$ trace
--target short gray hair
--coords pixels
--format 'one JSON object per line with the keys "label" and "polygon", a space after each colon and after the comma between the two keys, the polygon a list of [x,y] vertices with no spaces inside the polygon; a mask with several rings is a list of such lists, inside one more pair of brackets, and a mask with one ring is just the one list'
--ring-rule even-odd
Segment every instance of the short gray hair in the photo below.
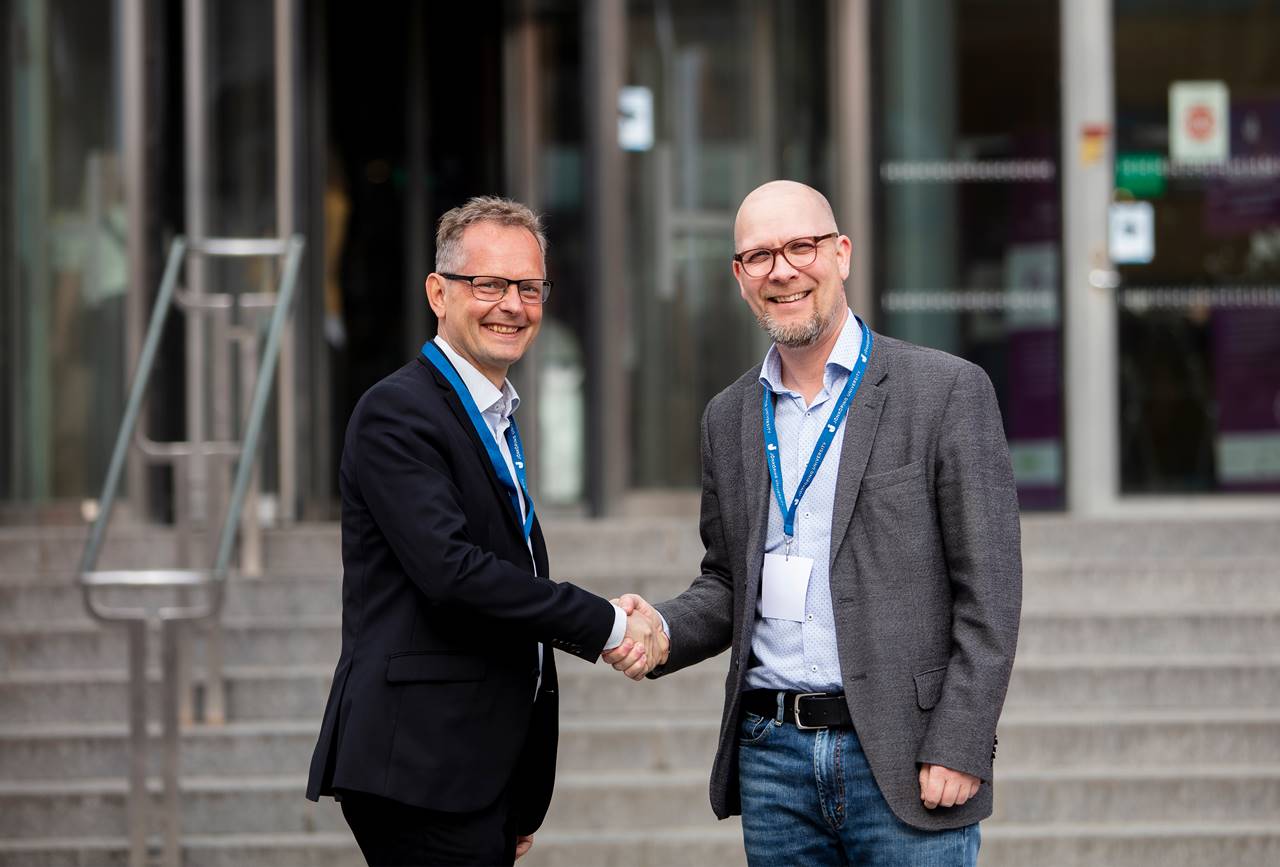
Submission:
{"label": "short gray hair", "polygon": [[545,263],[547,242],[541,217],[524,204],[505,198],[493,196],[477,196],[442,215],[437,225],[435,268],[437,273],[456,272],[462,265],[461,241],[466,228],[471,225],[484,222],[526,229],[536,238]]}

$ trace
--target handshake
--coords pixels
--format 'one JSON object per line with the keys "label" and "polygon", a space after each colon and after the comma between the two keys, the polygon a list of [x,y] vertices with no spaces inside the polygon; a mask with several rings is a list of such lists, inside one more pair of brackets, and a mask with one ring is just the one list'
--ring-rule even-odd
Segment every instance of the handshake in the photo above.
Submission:
{"label": "handshake", "polygon": [[627,625],[624,638],[618,646],[602,654],[602,659],[634,680],[641,680],[656,667],[665,663],[669,648],[669,640],[664,630],[661,615],[646,601],[636,594],[626,594],[610,601],[621,608],[627,615]]}

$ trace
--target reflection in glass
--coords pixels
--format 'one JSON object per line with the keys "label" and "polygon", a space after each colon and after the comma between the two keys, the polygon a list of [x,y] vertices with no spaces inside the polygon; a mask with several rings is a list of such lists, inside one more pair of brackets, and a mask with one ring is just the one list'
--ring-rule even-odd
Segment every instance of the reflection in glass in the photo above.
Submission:
{"label": "reflection in glass", "polygon": [[127,282],[127,229],[119,162],[119,93],[112,4],[56,2],[11,4],[8,35],[19,50],[4,53],[4,81],[10,85],[10,163],[5,167],[4,208],[16,218],[1,249],[13,260],[2,262],[8,278],[0,288],[4,312],[0,330],[5,355],[0,413],[6,427],[6,472],[0,475],[0,499],[36,502],[74,500],[95,494],[104,480],[111,442],[102,432],[119,421],[123,403],[124,349],[124,299]]}
{"label": "reflection in glass", "polygon": [[1122,278],[1119,338],[1121,487],[1127,493],[1161,493],[1280,490],[1280,60],[1274,51],[1274,34],[1280,31],[1280,8],[1273,3],[1225,4],[1196,0],[1160,7],[1130,0],[1115,3],[1116,137],[1116,198],[1150,202],[1154,211],[1154,255],[1149,261],[1117,262]]}
{"label": "reflection in glass", "polygon": [[1059,509],[1064,503],[1063,476],[1060,281],[1061,240],[1057,142],[1059,136],[1057,3],[1050,0],[961,0],[955,3],[903,0],[881,5],[874,25],[882,108],[877,130],[880,157],[876,223],[883,330],[894,336],[954,353],[982,365],[994,383],[1002,410],[1022,507]]}
{"label": "reflection in glass", "polygon": [[635,355],[628,360],[632,375],[632,484],[638,488],[696,486],[699,482],[699,420],[707,401],[762,358],[769,343],[740,297],[731,269],[733,219],[740,199],[756,185],[781,176],[829,189],[826,4],[757,0],[741,3],[635,0],[629,3],[627,85],[652,93],[652,143],[628,152],[626,162],[630,245],[626,271],[631,282]]}

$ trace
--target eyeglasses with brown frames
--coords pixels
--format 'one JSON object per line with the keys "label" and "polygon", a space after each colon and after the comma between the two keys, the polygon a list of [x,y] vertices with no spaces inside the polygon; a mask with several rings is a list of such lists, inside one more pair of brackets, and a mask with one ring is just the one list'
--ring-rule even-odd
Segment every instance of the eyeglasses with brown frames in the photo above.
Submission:
{"label": "eyeglasses with brown frames", "polygon": [[823,235],[805,236],[792,239],[780,247],[750,249],[734,255],[733,260],[739,262],[748,276],[763,277],[771,273],[775,265],[775,256],[780,253],[792,267],[799,269],[811,265],[816,260],[818,247],[821,242],[838,236],[838,231]]}

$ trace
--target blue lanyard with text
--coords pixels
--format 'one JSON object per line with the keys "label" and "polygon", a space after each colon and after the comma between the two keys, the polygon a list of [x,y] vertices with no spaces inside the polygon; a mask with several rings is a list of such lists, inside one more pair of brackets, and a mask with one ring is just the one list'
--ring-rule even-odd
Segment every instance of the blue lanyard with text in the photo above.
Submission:
{"label": "blue lanyard with text", "polygon": [[855,316],[862,332],[862,344],[845,386],[815,446],[803,476],[789,507],[783,489],[784,483],[780,463],[779,446],[775,423],[775,413],[771,390],[762,383],[762,407],[765,454],[773,489],[783,520],[783,531],[789,547],[794,534],[795,518],[800,501],[815,477],[853,400],[865,371],[872,348],[872,333],[862,321]]}
{"label": "blue lanyard with text", "polygon": [[[487,452],[492,465],[502,485],[507,489],[517,516],[521,513],[520,495],[511,476],[497,443],[469,391],[451,363],[433,341],[428,340],[422,347],[422,355],[447,379],[460,400]],[[517,478],[527,509],[523,525],[524,538],[527,542],[531,534],[534,516],[534,507],[528,491],[523,450],[515,418],[511,415],[505,436],[510,449]]]}

